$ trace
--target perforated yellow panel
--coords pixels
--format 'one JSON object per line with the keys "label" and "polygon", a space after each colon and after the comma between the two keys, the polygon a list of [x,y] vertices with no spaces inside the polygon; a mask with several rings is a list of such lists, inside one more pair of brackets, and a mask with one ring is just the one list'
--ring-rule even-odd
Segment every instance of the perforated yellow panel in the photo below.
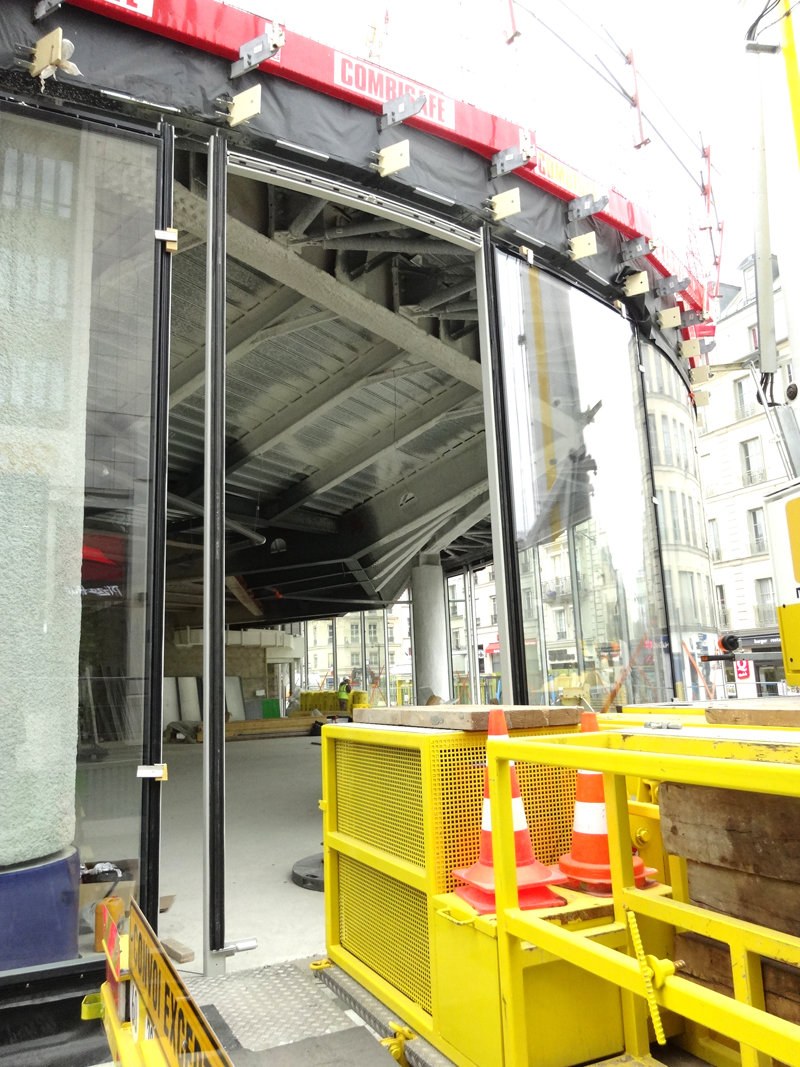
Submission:
{"label": "perforated yellow panel", "polygon": [[[435,893],[451,892],[457,883],[451,875],[452,869],[469,866],[478,858],[480,847],[480,826],[486,752],[484,735],[471,736],[462,734],[445,736],[431,740],[432,805],[435,864]],[[575,771],[520,763],[518,770],[521,791],[530,829],[534,853],[543,863],[552,864],[570,848],[575,794]],[[514,731],[515,738],[533,731]]]}
{"label": "perforated yellow panel", "polygon": [[335,744],[336,766],[336,798],[338,814],[338,831],[421,867],[425,867],[421,764],[420,751],[337,739]]}
{"label": "perforated yellow panel", "polygon": [[427,902],[424,894],[341,853],[339,859],[339,938],[341,946],[425,1011],[431,1013],[431,983]]}

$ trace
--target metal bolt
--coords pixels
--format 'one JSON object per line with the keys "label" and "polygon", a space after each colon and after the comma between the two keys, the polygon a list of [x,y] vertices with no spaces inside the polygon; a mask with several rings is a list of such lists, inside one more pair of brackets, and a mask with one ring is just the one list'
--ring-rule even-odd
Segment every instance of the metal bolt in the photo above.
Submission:
{"label": "metal bolt", "polygon": [[636,830],[634,837],[637,845],[644,845],[651,839],[651,833],[646,827],[641,827]]}

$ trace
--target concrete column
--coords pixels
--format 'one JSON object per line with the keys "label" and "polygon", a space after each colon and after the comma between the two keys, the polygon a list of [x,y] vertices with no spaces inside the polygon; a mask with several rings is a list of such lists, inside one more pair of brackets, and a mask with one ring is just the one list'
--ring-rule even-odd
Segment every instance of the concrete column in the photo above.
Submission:
{"label": "concrete column", "polygon": [[445,605],[444,576],[438,554],[427,555],[421,554],[411,572],[411,584],[413,611],[414,664],[417,698],[422,705],[432,693],[446,700],[450,698],[451,688],[448,654],[447,628],[448,622]]}

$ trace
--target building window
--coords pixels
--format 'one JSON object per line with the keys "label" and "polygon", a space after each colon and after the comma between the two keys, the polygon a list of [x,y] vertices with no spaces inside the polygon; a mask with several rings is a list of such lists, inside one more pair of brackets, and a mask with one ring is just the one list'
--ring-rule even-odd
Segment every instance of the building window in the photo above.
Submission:
{"label": "building window", "polygon": [[708,521],[708,538],[709,552],[712,560],[717,561],[721,560],[722,556],[720,544],[718,523],[717,519],[713,518]]}
{"label": "building window", "polygon": [[671,519],[672,535],[672,542],[676,544],[681,544],[680,525],[677,494],[674,490],[669,491]]}
{"label": "building window", "polygon": [[378,626],[376,622],[370,622],[367,627],[368,635],[368,639],[370,644],[376,644],[378,639]]}
{"label": "building window", "polygon": [[669,426],[669,421],[666,415],[661,416],[662,435],[664,458],[664,462],[667,466],[672,463],[672,447]]}
{"label": "building window", "polygon": [[359,642],[359,623],[350,623],[350,638],[351,642]]}
{"label": "building window", "polygon": [[748,511],[747,515],[747,519],[749,539],[749,550],[751,555],[762,554],[767,552],[767,548],[766,533],[763,508],[759,507]]}
{"label": "building window", "polygon": [[681,423],[679,428],[680,440],[681,454],[683,466],[687,472],[689,469],[689,462],[685,426]]}
{"label": "building window", "polygon": [[318,654],[314,652],[313,657],[313,668],[317,668],[319,664],[318,661]]}
{"label": "building window", "polygon": [[526,619],[531,619],[534,614],[534,601],[532,589],[525,589],[523,592],[523,614]]}
{"label": "building window", "polygon": [[360,652],[351,652],[350,661],[351,667],[360,667],[361,663]]}
{"label": "building window", "polygon": [[758,351],[759,347],[759,340],[757,323],[748,327],[748,332],[749,352],[754,353]]}
{"label": "building window", "polygon": [[698,611],[694,573],[689,571],[679,571],[679,582],[681,602],[680,607],[681,622],[684,627],[694,627],[700,623]]}
{"label": "building window", "polygon": [[756,579],[755,584],[756,603],[755,608],[755,619],[756,625],[761,627],[772,626],[776,624],[776,615],[772,580],[769,576],[765,578]]}
{"label": "building window", "polygon": [[657,435],[655,417],[653,414],[648,414],[647,419],[648,435],[652,456],[652,460],[654,464],[658,464],[660,460]]}
{"label": "building window", "polygon": [[665,506],[663,490],[657,488],[656,493],[656,514],[659,534],[663,543],[667,540],[665,523],[666,519],[664,508]]}
{"label": "building window", "polygon": [[720,584],[715,586],[715,596],[718,626],[722,629],[730,628],[730,615],[726,601],[725,586]]}
{"label": "building window", "polygon": [[566,627],[566,613],[564,608],[558,608],[553,611],[553,620],[556,633],[556,640],[565,640],[567,636]]}
{"label": "building window", "polygon": [[737,379],[734,383],[735,415],[737,420],[741,420],[750,417],[756,413],[758,407],[753,385],[752,378],[748,377]]}
{"label": "building window", "polygon": [[755,271],[754,266],[750,266],[743,272],[744,292],[745,303],[748,303],[756,299],[755,276]]}
{"label": "building window", "polygon": [[327,640],[329,643],[333,643],[333,632],[334,628],[333,623],[328,623],[328,628],[327,626],[328,631]]}
{"label": "building window", "polygon": [[389,666],[394,668],[395,664],[395,659],[396,655],[395,651],[389,651]]}
{"label": "building window", "polygon": [[530,572],[531,568],[530,550],[526,549],[521,553],[520,560],[520,565],[521,573],[525,574]]}
{"label": "building window", "polygon": [[491,612],[490,619],[490,625],[497,625],[497,600],[496,596],[491,596],[490,599]]}
{"label": "building window", "polygon": [[493,566],[487,567],[487,581],[492,582],[494,581],[494,570]]}
{"label": "building window", "polygon": [[743,485],[748,486],[758,484],[766,480],[760,437],[740,442],[740,451]]}
{"label": "building window", "polygon": [[681,492],[681,501],[683,521],[683,528],[685,541],[686,545],[695,543],[694,542],[690,535],[689,514],[690,507],[687,511],[687,499],[685,494]]}
{"label": "building window", "polygon": [[392,625],[387,626],[388,638],[389,643],[394,643],[394,626]]}

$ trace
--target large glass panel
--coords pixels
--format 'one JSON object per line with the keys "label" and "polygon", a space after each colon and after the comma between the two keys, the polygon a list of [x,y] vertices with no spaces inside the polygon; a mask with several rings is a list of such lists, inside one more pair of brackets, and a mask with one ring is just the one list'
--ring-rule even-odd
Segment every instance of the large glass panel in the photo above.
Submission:
{"label": "large glass panel", "polygon": [[[647,427],[638,367],[638,348],[629,326],[618,314],[577,290],[512,257],[497,252],[498,280],[502,327],[501,347],[509,428],[509,455],[529,698],[530,703],[586,700],[596,707],[671,699],[672,691],[647,445]],[[676,446],[669,427],[670,448],[683,464],[679,434]],[[658,419],[649,426],[651,436],[662,431]]]}
{"label": "large glass panel", "polygon": [[334,673],[334,647],[333,630],[334,624],[332,619],[325,620],[312,620],[306,623],[306,630],[308,638],[307,646],[308,650],[307,674],[309,690],[335,689],[339,685]]}
{"label": "large glass panel", "polygon": [[362,617],[361,612],[352,612],[336,620],[337,650],[337,670],[338,676],[336,680],[337,687],[341,682],[346,680],[350,685],[352,689],[363,689],[364,666],[363,661],[362,638]]}
{"label": "large glass panel", "polygon": [[364,625],[366,660],[365,659],[367,688],[371,706],[386,706],[388,702],[387,696],[388,690],[385,621],[384,610],[371,610],[364,612]]}
{"label": "large glass panel", "polygon": [[155,199],[158,153],[154,143],[90,129],[64,126],[5,112],[0,114],[0,491],[0,625],[4,633],[0,657],[0,969],[30,967],[92,951],[95,902],[111,890],[128,900],[138,887],[141,789],[135,773],[142,751],[150,499],[151,388],[153,345]]}
{"label": "large glass panel", "polygon": [[388,669],[390,682],[389,693],[389,704],[399,706],[406,704],[413,704],[413,674],[411,628],[411,611],[410,590],[405,590],[398,601],[387,612],[387,639],[389,659]]}
{"label": "large glass panel", "polygon": [[[663,448],[652,452],[653,472],[661,546],[661,554],[670,623],[670,642],[676,698],[690,700],[711,699],[724,688],[725,680],[721,665],[702,662],[702,655],[714,652],[717,642],[717,629],[703,499],[696,456],[696,436],[695,419],[686,388],[678,372],[668,359],[652,346],[642,342],[642,355],[645,377],[648,418],[663,427]],[[719,552],[717,543],[710,547]]]}
{"label": "large glass panel", "polygon": [[486,704],[501,698],[500,668],[500,652],[497,607],[497,599],[493,567],[490,565],[471,571],[474,606],[476,657],[478,684],[477,698],[479,703]]}
{"label": "large glass panel", "polygon": [[451,667],[453,683],[453,698],[456,703],[471,704],[469,640],[469,629],[467,613],[465,575],[461,573],[447,578]]}

